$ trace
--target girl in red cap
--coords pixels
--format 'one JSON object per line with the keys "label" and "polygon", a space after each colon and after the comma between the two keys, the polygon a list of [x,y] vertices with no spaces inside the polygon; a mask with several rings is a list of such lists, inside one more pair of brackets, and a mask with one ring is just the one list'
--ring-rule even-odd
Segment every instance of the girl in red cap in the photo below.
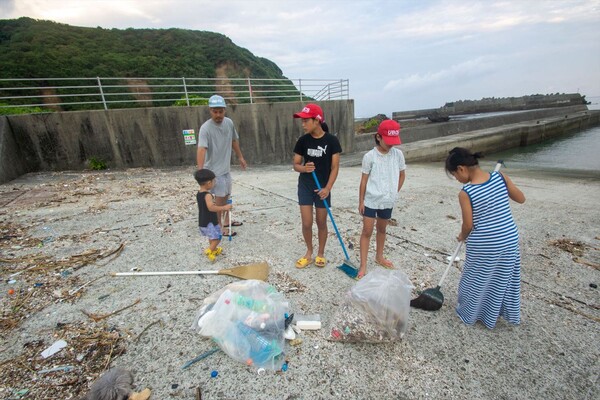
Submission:
{"label": "girl in red cap", "polygon": [[[302,118],[302,125],[305,135],[299,138],[294,148],[293,169],[300,173],[298,181],[298,195],[302,224],[302,233],[307,249],[305,255],[297,260],[295,264],[297,268],[304,268],[314,262],[317,267],[324,267],[327,261],[324,254],[328,231],[327,226],[327,210],[323,200],[327,201],[331,206],[331,199],[330,192],[337,178],[339,167],[339,159],[342,149],[337,137],[323,130],[324,119],[322,108],[315,104],[308,104],[299,112],[294,114],[294,118]],[[313,219],[313,204],[315,208],[316,220],[318,232],[318,250],[317,255],[313,261],[313,235],[312,231]],[[318,189],[312,175],[313,170],[315,172],[322,188]]]}
{"label": "girl in red cap", "polygon": [[379,126],[375,138],[376,146],[363,157],[361,170],[362,174],[359,190],[359,212],[363,217],[363,227],[360,240],[360,266],[357,278],[362,278],[366,273],[367,258],[370,240],[375,225],[376,229],[376,249],[375,262],[385,268],[394,269],[393,263],[385,258],[383,254],[386,236],[386,227],[391,217],[393,208],[399,192],[405,182],[405,159],[401,150],[392,146],[401,144],[399,133],[401,127],[395,120],[383,120]]}

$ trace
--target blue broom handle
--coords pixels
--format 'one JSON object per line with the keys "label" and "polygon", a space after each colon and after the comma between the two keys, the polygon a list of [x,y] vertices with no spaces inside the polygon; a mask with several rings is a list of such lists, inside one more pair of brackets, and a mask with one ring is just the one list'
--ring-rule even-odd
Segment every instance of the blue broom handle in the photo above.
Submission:
{"label": "blue broom handle", "polygon": [[[323,201],[325,205],[331,221],[335,231],[338,239],[343,250],[347,261],[348,259],[349,261],[349,256],[337,227],[329,206],[325,198]],[[313,178],[319,190],[323,190],[322,189],[318,180],[318,178],[314,170],[313,169],[312,174]]]}
{"label": "blue broom handle", "polygon": [[[231,212],[231,208],[229,211],[228,209],[229,228],[229,239],[227,240],[231,241],[232,239],[232,231],[233,221]],[[232,199],[233,198],[229,197],[226,202],[226,204],[232,204]]]}

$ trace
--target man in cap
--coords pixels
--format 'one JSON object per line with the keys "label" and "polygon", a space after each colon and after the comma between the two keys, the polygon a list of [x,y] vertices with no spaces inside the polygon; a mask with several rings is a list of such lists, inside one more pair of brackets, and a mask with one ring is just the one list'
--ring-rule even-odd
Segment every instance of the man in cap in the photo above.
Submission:
{"label": "man in cap", "polygon": [[[230,171],[232,148],[235,153],[242,169],[246,169],[247,164],[242,154],[239,144],[239,136],[231,119],[225,116],[226,103],[223,97],[218,95],[214,95],[209,98],[208,104],[211,118],[202,124],[198,136],[197,169],[210,169],[216,176],[216,181],[212,191],[215,197],[215,203],[220,206],[225,205],[231,195],[232,183]],[[241,222],[229,221],[229,213],[223,221],[223,213],[219,213],[219,224],[223,229],[223,234],[228,235],[228,226],[241,226]],[[232,237],[237,232],[231,232]]]}

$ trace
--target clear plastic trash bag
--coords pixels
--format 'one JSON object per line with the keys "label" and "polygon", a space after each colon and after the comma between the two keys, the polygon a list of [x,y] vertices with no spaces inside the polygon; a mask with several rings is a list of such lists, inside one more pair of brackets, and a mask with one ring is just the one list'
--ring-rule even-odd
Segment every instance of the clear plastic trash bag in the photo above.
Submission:
{"label": "clear plastic trash bag", "polygon": [[347,292],[343,302],[335,314],[330,325],[327,339],[332,341],[353,342],[366,342],[373,343],[393,341],[401,339],[407,330],[410,307],[411,292],[414,287],[405,273],[399,270],[390,270],[378,269],[367,274]]}
{"label": "clear plastic trash bag", "polygon": [[191,327],[203,336],[211,337],[226,354],[243,363],[258,368],[266,368],[274,370],[280,370],[284,362],[284,344],[285,318],[289,310],[289,304],[282,294],[278,293],[273,286],[258,280],[245,280],[228,285],[206,298]]}

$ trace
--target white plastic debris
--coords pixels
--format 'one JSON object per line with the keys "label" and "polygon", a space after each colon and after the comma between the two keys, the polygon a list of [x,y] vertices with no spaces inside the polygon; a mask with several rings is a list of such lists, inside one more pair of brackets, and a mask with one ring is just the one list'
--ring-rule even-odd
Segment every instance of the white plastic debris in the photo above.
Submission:
{"label": "white plastic debris", "polygon": [[296,334],[292,327],[293,326],[288,326],[288,327],[284,332],[284,338],[288,340],[293,340],[296,338]]}
{"label": "white plastic debris", "polygon": [[49,347],[42,352],[41,355],[43,358],[47,358],[55,354],[67,346],[67,342],[63,340],[59,340],[55,342]]}
{"label": "white plastic debris", "polygon": [[319,314],[313,314],[311,315],[296,315],[294,319],[296,327],[302,330],[317,330],[321,329],[321,322]]}

